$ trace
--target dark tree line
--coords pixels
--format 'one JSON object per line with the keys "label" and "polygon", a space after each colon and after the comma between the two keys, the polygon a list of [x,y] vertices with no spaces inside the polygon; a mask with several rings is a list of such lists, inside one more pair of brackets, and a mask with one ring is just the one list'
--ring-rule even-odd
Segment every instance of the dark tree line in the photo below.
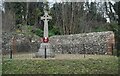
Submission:
{"label": "dark tree line", "polygon": [[[5,11],[3,13],[3,24],[3,29],[9,30],[13,30],[14,27],[19,24],[27,25],[40,27],[41,22],[40,21],[40,17],[43,13],[43,4],[44,6],[43,2],[37,2],[39,3],[35,2],[5,2],[4,5],[5,9],[4,7]],[[10,29],[6,28],[4,28],[5,27],[10,27]]]}
{"label": "dark tree line", "polygon": [[107,26],[106,28],[107,21],[106,19],[108,18],[110,23],[117,23],[117,13],[115,12],[114,11],[117,6],[116,6],[110,2],[101,3],[91,2],[92,3],[86,2],[70,2],[66,3],[55,3],[53,6],[53,8],[51,8],[51,12],[54,18],[53,22],[55,26],[58,26],[59,27],[62,34],[71,34],[87,32],[97,31],[101,31],[110,30],[110,28],[109,30]]}
{"label": "dark tree line", "polygon": [[[64,2],[62,3],[54,3],[52,8],[48,8],[50,9],[51,16],[52,14],[53,19],[50,23],[50,28],[54,28],[52,27],[54,26],[58,28],[59,28],[60,33],[63,34],[70,34],[81,33],[86,32],[99,31],[109,30],[109,25],[107,28],[107,22],[106,18],[109,18],[109,22],[112,23],[117,23],[117,17],[116,17],[118,14],[119,13],[117,8],[119,3],[117,2],[114,4],[113,4],[110,2],[98,3],[94,2],[88,3],[90,2]],[[43,23],[40,19],[40,15],[41,17],[43,14],[43,9],[45,4],[42,2],[12,2],[14,3],[9,2],[5,2],[4,4],[5,8],[5,12],[3,14],[3,26],[4,24],[3,30],[6,25],[6,27],[11,26],[15,26],[19,24],[21,24],[33,26],[37,26],[42,27],[40,26],[44,24]],[[119,15],[118,17],[118,23],[119,21]]]}

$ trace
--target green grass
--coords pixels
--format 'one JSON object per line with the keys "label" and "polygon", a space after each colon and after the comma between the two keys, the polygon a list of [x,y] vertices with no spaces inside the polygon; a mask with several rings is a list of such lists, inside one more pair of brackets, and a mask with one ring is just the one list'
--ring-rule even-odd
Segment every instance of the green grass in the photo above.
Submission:
{"label": "green grass", "polygon": [[65,59],[61,60],[57,59],[53,60],[52,59],[46,60],[34,60],[30,59],[22,60],[14,60],[16,59],[10,60],[3,60],[3,71],[2,69],[3,74],[117,74],[118,72],[118,58],[116,57],[107,57],[109,58],[101,59],[95,59],[91,58],[85,59],[67,60]]}

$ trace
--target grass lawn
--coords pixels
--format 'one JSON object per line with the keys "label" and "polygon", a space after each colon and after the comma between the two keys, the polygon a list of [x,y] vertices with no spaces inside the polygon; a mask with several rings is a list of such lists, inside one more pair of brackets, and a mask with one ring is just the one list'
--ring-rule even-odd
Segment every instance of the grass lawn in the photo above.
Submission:
{"label": "grass lawn", "polygon": [[42,60],[36,59],[17,59],[7,60],[3,59],[2,73],[5,74],[118,74],[118,58],[114,56],[108,56],[110,57],[100,58],[94,58],[96,57],[92,58],[93,57],[89,58],[86,58],[88,57],[84,58],[80,59],[81,58],[77,59],[45,59],[47,60],[41,59]]}

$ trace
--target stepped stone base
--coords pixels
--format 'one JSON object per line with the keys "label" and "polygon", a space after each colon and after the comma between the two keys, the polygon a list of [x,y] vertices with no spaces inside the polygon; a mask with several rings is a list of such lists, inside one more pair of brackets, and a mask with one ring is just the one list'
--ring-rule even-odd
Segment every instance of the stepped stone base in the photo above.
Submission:
{"label": "stepped stone base", "polygon": [[45,58],[45,47],[46,49],[46,59],[48,57],[52,57],[52,59],[55,55],[53,51],[50,43],[41,43],[39,51],[35,53],[35,57],[38,58],[38,57],[43,58]]}

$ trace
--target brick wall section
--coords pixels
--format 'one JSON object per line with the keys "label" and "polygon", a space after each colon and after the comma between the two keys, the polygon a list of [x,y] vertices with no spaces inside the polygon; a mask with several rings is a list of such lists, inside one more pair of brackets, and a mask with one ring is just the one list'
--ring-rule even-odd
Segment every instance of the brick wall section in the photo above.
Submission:
{"label": "brick wall section", "polygon": [[60,53],[64,54],[68,53],[69,54],[81,54],[85,53],[90,54],[112,54],[112,45],[116,44],[115,43],[114,37],[114,33],[111,31],[107,31],[103,32],[99,32],[85,33],[80,34],[64,35],[59,35],[50,37],[50,43],[52,44],[53,48],[53,49],[56,53]]}
{"label": "brick wall section", "polygon": [[110,36],[105,39],[107,39],[108,47],[108,52],[106,53],[111,54],[112,54],[113,49],[114,51],[115,45],[115,39],[114,34],[111,34]]}

